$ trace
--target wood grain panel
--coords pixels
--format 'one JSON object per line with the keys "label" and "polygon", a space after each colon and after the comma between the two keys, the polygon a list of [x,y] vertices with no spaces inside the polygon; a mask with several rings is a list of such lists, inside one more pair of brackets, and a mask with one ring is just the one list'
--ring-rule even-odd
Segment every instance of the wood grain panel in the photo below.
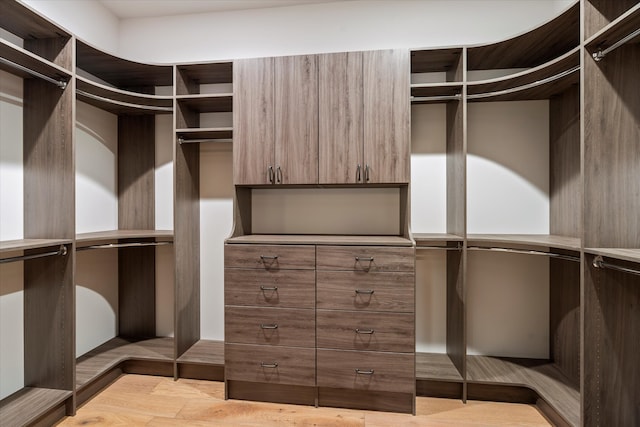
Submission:
{"label": "wood grain panel", "polygon": [[155,337],[156,333],[155,274],[155,247],[136,247],[132,248],[119,248],[118,253],[118,286],[118,323],[119,335],[125,337]]}
{"label": "wood grain panel", "polygon": [[120,115],[118,119],[118,219],[119,229],[155,229],[155,119],[154,115]]}
{"label": "wood grain panel", "polygon": [[233,68],[233,120],[234,138],[233,161],[234,185],[249,185],[270,184],[269,177],[269,167],[275,168],[275,119],[274,58],[262,58],[260,59],[243,59],[234,61]]}
{"label": "wood grain panel", "polygon": [[317,310],[317,347],[331,349],[378,351],[406,353],[413,353],[415,349],[415,316],[411,313],[378,313],[330,310]]}
{"label": "wood grain panel", "polygon": [[466,121],[466,104],[459,102],[451,102],[446,104],[446,112],[447,118],[446,127],[447,131],[446,150],[447,154],[446,158],[447,170],[447,233],[464,237],[466,230]]}
{"label": "wood grain panel", "polygon": [[589,57],[585,58],[585,77],[589,83],[585,85],[584,116],[585,124],[584,144],[585,202],[585,247],[640,248],[640,185],[640,151],[637,146],[640,139],[640,88],[637,77],[640,66],[640,43],[621,47],[609,54],[603,61],[596,63]]}
{"label": "wood grain panel", "polygon": [[[0,419],[4,425],[11,426],[17,426],[32,425],[37,422],[54,408],[66,400],[71,398],[72,392],[70,391],[42,388],[25,388],[3,400],[0,409]],[[64,410],[49,420],[50,424],[43,423],[42,425],[51,425],[66,415]]]}
{"label": "wood grain panel", "polygon": [[24,48],[52,62],[57,65],[69,70],[73,70],[73,44],[70,38],[64,37],[54,37],[50,38],[39,39],[27,38],[24,42]]}
{"label": "wood grain panel", "polygon": [[410,179],[410,62],[408,50],[364,51],[363,62],[364,119],[364,152],[365,170],[368,166],[369,171],[364,175],[369,177],[368,183],[408,183]]}
{"label": "wood grain panel", "polygon": [[174,221],[175,231],[174,240],[175,262],[175,294],[174,308],[175,324],[176,358],[180,356],[200,339],[200,205],[199,174],[200,176],[199,148],[198,144],[175,144],[175,170]]}
{"label": "wood grain panel", "polygon": [[275,146],[276,184],[318,184],[318,61],[315,55],[275,57]]}
{"label": "wood grain panel", "polygon": [[[24,383],[26,387],[49,388],[67,390],[73,390],[75,347],[73,259],[70,253],[65,256],[54,256],[29,260],[24,263]],[[43,250],[25,250],[25,255],[37,254]]]}
{"label": "wood grain panel", "polygon": [[319,152],[318,163],[320,184],[361,183],[363,176],[363,117],[362,52],[350,52],[320,55],[318,59],[319,89]]}
{"label": "wood grain panel", "polygon": [[23,136],[24,182],[24,238],[72,238],[75,234],[75,195],[73,190],[75,183],[75,176],[73,142],[73,84],[63,91],[47,82],[39,79],[25,79],[24,83]]}
{"label": "wood grain panel", "polygon": [[[243,235],[235,236],[227,240],[227,243],[234,244],[242,243],[259,244],[284,244],[289,245],[293,244],[332,245],[363,246],[363,245],[374,246],[389,246],[412,247],[414,243],[407,237],[399,236],[377,235],[311,235],[307,234],[303,235],[290,235],[258,234],[254,235],[249,234]],[[245,200],[249,199],[250,189],[243,193]],[[246,190],[241,188],[235,190]]]}
{"label": "wood grain panel", "polygon": [[415,268],[414,249],[407,247],[384,247],[362,246],[317,246],[317,270],[340,270],[373,272],[400,271],[414,271]]}
{"label": "wood grain panel", "polygon": [[[317,383],[319,387],[325,387],[349,389],[406,393],[415,393],[415,354],[333,350],[317,349]],[[363,374],[370,371],[374,372],[371,374]],[[356,373],[357,368],[362,373]]]}
{"label": "wood grain panel", "polygon": [[233,62],[214,62],[212,63],[185,64],[176,66],[177,72],[177,80],[176,91],[177,95],[196,94],[200,93],[200,85],[207,84],[233,83]]}
{"label": "wood grain panel", "polygon": [[[633,425],[640,418],[640,367],[637,362],[637,356],[640,351],[638,336],[640,336],[640,277],[607,269],[597,269],[592,266],[593,257],[588,256],[585,274],[585,298],[584,335],[585,343],[589,343],[589,350],[584,352],[584,425]],[[622,266],[638,269],[638,264],[615,261]]]}
{"label": "wood grain panel", "polygon": [[194,110],[188,105],[182,102],[176,102],[175,120],[177,129],[196,128],[200,128],[200,116],[198,112]]}
{"label": "wood grain panel", "polygon": [[[410,414],[414,412],[415,400],[413,393],[397,393],[378,391],[353,390],[322,387],[318,389],[318,402],[319,406],[360,409],[376,411],[398,412]],[[379,424],[374,422],[375,425],[391,425],[385,422]],[[395,419],[391,422],[400,422],[400,420]],[[366,415],[367,419],[372,415]],[[368,420],[365,424],[369,424]]]}
{"label": "wood grain panel", "polygon": [[315,387],[305,386],[298,386],[275,384],[269,384],[231,380],[226,382],[227,392],[229,399],[238,399],[262,402],[272,402],[301,405],[310,405],[314,406],[316,402],[316,391]]}
{"label": "wood grain panel", "polygon": [[230,305],[292,308],[302,308],[315,309],[315,272],[310,270],[257,270],[225,269],[225,304]]}
{"label": "wood grain panel", "polygon": [[466,370],[466,291],[465,286],[466,254],[461,251],[446,251],[447,263],[446,267],[447,271],[447,288],[446,292],[447,304],[447,315],[446,330],[447,334],[446,343],[446,349],[447,353],[457,370],[464,379]]}
{"label": "wood grain panel", "polygon": [[[236,344],[225,344],[225,361],[226,379],[261,383],[315,386],[316,382],[315,374],[316,358],[316,350],[312,348],[308,349],[302,348],[278,347]],[[277,362],[277,367],[263,367],[262,364],[274,366]]]}
{"label": "wood grain panel", "polygon": [[584,2],[585,39],[589,38],[613,21],[625,12],[637,4],[637,0],[588,0]]}
{"label": "wood grain panel", "polygon": [[[434,380],[434,382],[443,381],[452,381],[462,383],[462,377],[460,373],[453,363],[451,359],[447,354],[433,353],[416,353],[416,376],[417,380]],[[461,397],[461,393],[458,393],[456,397]]]}
{"label": "wood grain panel", "polygon": [[225,343],[256,344],[274,346],[305,347],[311,348],[315,346],[315,311],[307,309],[290,309],[255,307],[245,307],[225,306]]}
{"label": "wood grain panel", "polygon": [[[411,69],[411,73],[432,73],[437,72],[456,73],[461,56],[462,48],[447,48],[445,49],[435,49],[415,50],[410,52]],[[462,81],[461,77],[459,78],[447,78],[447,81]]]}
{"label": "wood grain panel", "polygon": [[66,37],[71,37],[68,33],[48,19],[37,13],[30,8],[21,3],[12,1],[2,1],[0,4],[0,27],[18,36],[23,39],[32,38],[36,38],[41,39],[61,36]]}
{"label": "wood grain panel", "polygon": [[581,237],[582,233],[581,221],[582,215],[582,191],[580,142],[580,99],[579,86],[574,86],[557,97],[552,97],[549,104],[550,146],[550,234],[577,237]]}
{"label": "wood grain panel", "polygon": [[315,254],[316,248],[312,245],[231,245],[227,244],[225,247],[225,267],[240,268],[250,268],[274,271],[289,269],[294,270],[315,270]]}
{"label": "wood grain panel", "polygon": [[[395,273],[384,273],[340,272],[318,271],[316,280],[317,294],[316,307],[322,309],[336,309],[366,311],[388,311],[408,313],[414,312],[415,280],[414,273],[399,272]],[[357,289],[363,293],[356,293]]]}
{"label": "wood grain panel", "polygon": [[204,340],[199,340],[180,357],[177,359],[177,363],[210,365],[215,365],[224,366],[224,341]]}

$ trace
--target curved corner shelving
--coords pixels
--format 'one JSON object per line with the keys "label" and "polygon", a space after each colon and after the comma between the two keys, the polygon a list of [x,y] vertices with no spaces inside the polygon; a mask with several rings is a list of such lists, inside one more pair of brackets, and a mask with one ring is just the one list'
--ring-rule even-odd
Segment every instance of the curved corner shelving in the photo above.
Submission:
{"label": "curved corner shelving", "polygon": [[130,243],[143,242],[169,243],[173,242],[173,231],[169,230],[112,230],[110,231],[95,232],[78,234],[76,237],[76,248],[81,249],[99,245],[109,245],[124,242]]}
{"label": "curved corner shelving", "polygon": [[581,247],[581,242],[579,238],[555,235],[521,234],[469,234],[467,237],[469,245],[482,246],[486,246],[491,245],[506,248],[511,248],[524,246],[541,249],[550,248],[579,252]]}
{"label": "curved corner shelving", "polygon": [[586,48],[597,62],[601,60],[608,54],[624,44],[640,43],[640,4],[638,4],[584,42]]}
{"label": "curved corner shelving", "polygon": [[71,72],[55,64],[24,49],[14,45],[4,40],[0,39],[0,69],[16,75],[23,78],[37,77],[43,79],[64,89],[71,78]]}
{"label": "curved corner shelving", "polygon": [[135,93],[113,88],[94,82],[82,77],[76,77],[76,91],[78,99],[102,109],[117,114],[127,113],[138,114],[146,112],[153,113],[168,114],[173,112],[173,100],[171,96],[160,96]]}

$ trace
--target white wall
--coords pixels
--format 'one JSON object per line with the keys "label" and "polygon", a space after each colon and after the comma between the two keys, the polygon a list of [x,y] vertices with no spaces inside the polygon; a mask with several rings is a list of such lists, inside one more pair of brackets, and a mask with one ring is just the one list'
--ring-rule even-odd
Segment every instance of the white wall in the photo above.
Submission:
{"label": "white wall", "polygon": [[0,400],[24,387],[24,317],[23,262],[0,264]]}

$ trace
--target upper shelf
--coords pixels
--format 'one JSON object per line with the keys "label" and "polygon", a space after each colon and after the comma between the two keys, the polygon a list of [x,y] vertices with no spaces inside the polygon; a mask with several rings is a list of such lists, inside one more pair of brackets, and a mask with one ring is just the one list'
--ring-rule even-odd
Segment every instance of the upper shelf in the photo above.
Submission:
{"label": "upper shelf", "polygon": [[591,38],[597,33],[608,27],[615,21],[625,15],[630,11],[638,7],[638,0],[584,0],[584,25],[585,41]]}
{"label": "upper shelf", "polygon": [[117,88],[140,93],[153,94],[156,86],[173,86],[173,65],[153,65],[140,63],[123,59],[104,52],[78,40],[76,44],[76,55],[78,68]]}
{"label": "upper shelf", "polygon": [[233,62],[213,62],[215,63],[197,64],[186,64],[178,65],[176,69],[176,91],[177,95],[190,95],[201,94],[205,92],[203,85],[227,84],[231,84],[233,79]]}
{"label": "upper shelf", "polygon": [[464,49],[459,46],[454,48],[443,48],[437,49],[411,50],[411,74],[438,73],[443,73],[446,82],[461,82],[463,78],[464,60],[463,62],[464,53]]}
{"label": "upper shelf", "polygon": [[468,48],[468,70],[506,69],[515,68],[527,68],[536,67],[562,55],[579,46],[580,42],[580,2],[576,2],[559,16],[544,24],[532,30],[507,40],[492,44]]}
{"label": "upper shelf", "polygon": [[591,254],[596,255],[600,255],[606,257],[627,261],[638,263],[640,263],[640,249],[618,248],[586,248],[585,251]]}
{"label": "upper shelf", "polygon": [[232,112],[232,93],[221,93],[219,94],[207,94],[185,95],[179,95],[177,98],[180,106],[185,106],[198,113],[223,112]]}
{"label": "upper shelf", "polygon": [[125,91],[100,84],[78,76],[76,82],[76,87],[78,99],[105,110],[117,114],[127,113],[130,114],[142,114],[146,113],[157,114],[169,114],[173,112],[173,101],[171,96],[166,96],[148,95]]}
{"label": "upper shelf", "polygon": [[524,246],[543,248],[552,248],[576,251],[580,251],[581,247],[581,240],[577,238],[555,235],[521,234],[468,234],[467,239],[469,245],[493,245],[501,247]]}
{"label": "upper shelf", "polygon": [[38,77],[44,76],[49,79],[53,83],[61,87],[66,87],[66,83],[71,79],[71,73],[64,68],[23,48],[17,46],[0,38],[0,69],[16,75],[23,78]]}
{"label": "upper shelf", "polygon": [[640,2],[625,13],[588,39],[585,43],[587,50],[592,54],[596,60],[600,60],[609,52],[624,44],[640,43]]}
{"label": "upper shelf", "polygon": [[247,243],[254,244],[306,244],[329,245],[352,245],[356,246],[363,245],[386,246],[413,246],[412,240],[397,236],[373,236],[369,235],[365,236],[355,235],[259,235],[257,234],[234,237],[226,240],[226,243],[235,244]]}
{"label": "upper shelf", "polygon": [[32,249],[40,249],[52,247],[58,247],[61,245],[66,245],[71,243],[71,239],[18,239],[20,240],[0,241],[0,254],[12,252],[21,251]]}
{"label": "upper shelf", "polygon": [[420,104],[439,103],[453,101],[458,101],[462,99],[462,92],[463,90],[462,83],[445,83],[419,83],[411,85],[411,104]]}
{"label": "upper shelf", "polygon": [[78,248],[87,247],[95,245],[101,245],[118,243],[124,240],[130,241],[135,240],[141,241],[166,242],[173,242],[173,231],[169,230],[111,230],[109,231],[104,231],[78,234],[76,237],[76,245]]}

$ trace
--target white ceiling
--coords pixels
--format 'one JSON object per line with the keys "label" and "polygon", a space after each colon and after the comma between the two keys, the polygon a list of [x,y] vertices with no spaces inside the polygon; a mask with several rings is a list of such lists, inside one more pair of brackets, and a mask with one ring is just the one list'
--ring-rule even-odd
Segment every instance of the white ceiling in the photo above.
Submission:
{"label": "white ceiling", "polygon": [[277,7],[297,5],[304,5],[322,3],[327,3],[347,0],[98,0],[117,17],[122,19],[131,18],[151,17],[226,11]]}

